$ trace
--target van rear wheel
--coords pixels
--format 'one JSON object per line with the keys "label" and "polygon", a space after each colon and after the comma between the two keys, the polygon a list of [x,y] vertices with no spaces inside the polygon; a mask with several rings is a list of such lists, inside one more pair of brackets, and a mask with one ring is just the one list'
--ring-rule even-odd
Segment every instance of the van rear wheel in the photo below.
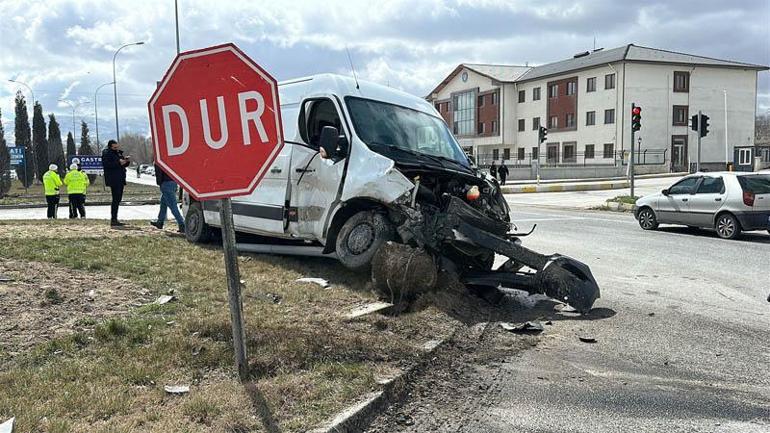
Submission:
{"label": "van rear wheel", "polygon": [[375,254],[383,244],[394,238],[395,229],[385,215],[376,211],[361,211],[350,217],[341,227],[336,239],[336,253],[340,262],[349,269],[357,271],[363,271],[368,269]]}
{"label": "van rear wheel", "polygon": [[202,205],[200,202],[192,202],[185,217],[185,237],[189,242],[198,243],[206,243],[210,241],[212,232],[211,227],[207,224],[205,222]]}

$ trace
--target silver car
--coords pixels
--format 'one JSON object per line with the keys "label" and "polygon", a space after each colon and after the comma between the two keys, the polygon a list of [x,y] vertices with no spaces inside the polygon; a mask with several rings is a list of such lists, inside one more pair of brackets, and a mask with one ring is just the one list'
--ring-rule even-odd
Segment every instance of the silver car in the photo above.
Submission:
{"label": "silver car", "polygon": [[670,187],[658,193],[639,198],[636,202],[634,214],[643,230],[654,230],[662,223],[714,229],[721,238],[734,239],[743,231],[766,230],[770,233],[770,173],[711,172],[692,174],[681,179]]}

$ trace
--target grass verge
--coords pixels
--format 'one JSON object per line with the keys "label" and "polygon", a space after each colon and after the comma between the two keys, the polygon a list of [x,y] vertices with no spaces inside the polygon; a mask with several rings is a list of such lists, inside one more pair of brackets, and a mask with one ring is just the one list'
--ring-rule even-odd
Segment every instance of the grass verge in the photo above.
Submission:
{"label": "grass verge", "polygon": [[[19,180],[13,180],[11,188],[6,196],[0,198],[0,205],[28,205],[35,204],[42,205],[46,203],[42,184],[33,184],[26,191]],[[156,200],[159,198],[159,190],[157,186],[139,184],[128,182],[124,191],[123,201],[133,201]],[[87,194],[87,200],[92,202],[101,201],[111,201],[111,193],[109,188],[104,187],[103,176],[98,176],[88,189]],[[60,192],[63,201],[67,200],[66,186],[62,185]]]}
{"label": "grass verge", "polygon": [[[298,259],[263,256],[240,256],[248,357],[253,382],[258,396],[243,389],[234,372],[226,286],[221,249],[215,246],[201,247],[159,232],[137,231],[128,236],[109,235],[100,221],[60,221],[22,222],[0,221],[0,257],[17,261],[44,262],[83,273],[84,284],[98,284],[87,281],[90,275],[101,284],[111,284],[104,277],[127,280],[149,291],[149,298],[172,291],[178,300],[164,305],[147,304],[131,307],[126,314],[100,320],[81,312],[73,320],[80,327],[15,354],[0,347],[0,419],[16,416],[18,431],[72,432],[261,432],[274,423],[283,431],[304,431],[378,386],[377,378],[412,363],[425,341],[448,335],[459,322],[434,306],[398,317],[372,315],[348,322],[342,313],[373,299],[367,288],[368,276],[351,273],[327,259]],[[294,281],[303,275],[326,278],[334,285],[330,290]],[[191,393],[181,396],[165,394],[163,385],[191,384]],[[61,309],[69,300],[52,292],[41,296]],[[96,233],[91,236],[59,236],[63,233]],[[30,300],[30,308],[44,308],[38,300]],[[0,283],[0,298],[6,283]]]}

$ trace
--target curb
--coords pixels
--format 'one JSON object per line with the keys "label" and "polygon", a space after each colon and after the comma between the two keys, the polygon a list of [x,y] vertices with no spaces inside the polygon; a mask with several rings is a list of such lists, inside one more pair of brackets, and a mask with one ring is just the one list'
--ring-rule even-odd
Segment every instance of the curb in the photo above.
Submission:
{"label": "curb", "polygon": [[[457,328],[445,339],[428,341],[423,347],[424,352],[419,355],[419,359],[414,365],[395,376],[380,382],[382,390],[367,394],[358,402],[346,408],[329,421],[314,429],[309,430],[309,433],[349,433],[360,432],[366,427],[379,415],[392,404],[401,399],[407,390],[408,383],[419,374],[436,352],[445,346],[454,339],[461,328]],[[484,323],[483,334],[491,322]]]}
{"label": "curb", "polygon": [[[0,205],[0,210],[26,209],[47,208],[47,204],[20,204],[16,205]],[[158,200],[146,200],[144,201],[125,201],[121,202],[121,206],[129,206],[152,205],[157,205],[161,202]],[[86,207],[93,206],[107,206],[111,205],[111,201],[100,201],[96,202],[85,202]],[[60,202],[59,207],[69,206],[69,202]]]}
{"label": "curb", "polygon": [[609,201],[606,201],[604,206],[600,209],[604,210],[624,213],[627,212],[632,212],[635,205],[626,203]]}
{"label": "curb", "polygon": [[556,185],[533,185],[511,186],[504,186],[501,189],[504,194],[532,193],[545,192],[557,192],[580,191],[602,190],[615,189],[623,189],[629,187],[629,183],[626,179],[621,181],[599,182],[595,183]]}

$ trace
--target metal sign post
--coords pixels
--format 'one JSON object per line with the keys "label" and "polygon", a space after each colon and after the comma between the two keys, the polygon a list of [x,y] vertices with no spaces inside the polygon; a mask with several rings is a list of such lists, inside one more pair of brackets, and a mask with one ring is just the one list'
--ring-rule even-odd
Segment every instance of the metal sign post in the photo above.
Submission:
{"label": "metal sign post", "polygon": [[243,312],[240,284],[240,274],[238,265],[233,217],[231,199],[225,198],[220,200],[220,216],[222,227],[224,258],[227,277],[229,306],[231,318],[233,342],[236,366],[241,380],[245,380],[248,375],[248,367],[246,357],[245,336],[242,310]]}

